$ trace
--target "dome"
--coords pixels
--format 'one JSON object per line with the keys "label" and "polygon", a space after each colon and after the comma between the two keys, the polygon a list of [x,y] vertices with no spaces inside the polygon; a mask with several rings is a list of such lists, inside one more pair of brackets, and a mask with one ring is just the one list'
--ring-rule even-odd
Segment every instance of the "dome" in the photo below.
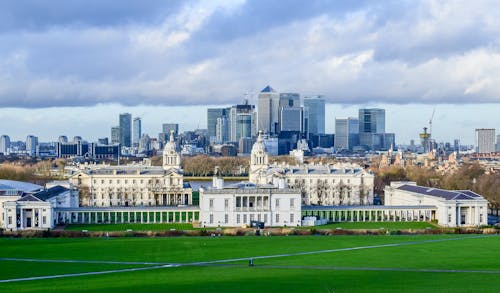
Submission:
{"label": "dome", "polygon": [[170,133],[170,138],[168,142],[165,145],[164,149],[164,153],[167,153],[176,152],[176,144],[174,140],[174,133],[172,130]]}
{"label": "dome", "polygon": [[252,148],[252,153],[261,152],[266,152],[266,148],[262,137],[262,131],[259,131],[259,133],[257,139]]}

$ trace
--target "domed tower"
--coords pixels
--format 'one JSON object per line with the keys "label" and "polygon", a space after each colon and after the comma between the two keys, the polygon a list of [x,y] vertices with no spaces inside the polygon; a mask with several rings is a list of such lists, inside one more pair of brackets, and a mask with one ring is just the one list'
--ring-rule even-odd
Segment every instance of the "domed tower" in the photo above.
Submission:
{"label": "domed tower", "polygon": [[[262,171],[267,170],[268,166],[268,156],[264,142],[262,136],[262,132],[260,130],[256,141],[252,148],[251,155],[250,169],[249,176],[249,181],[255,183],[259,183],[262,181],[261,175]],[[265,181],[265,178],[262,180]]]}
{"label": "domed tower", "polygon": [[174,140],[174,133],[172,130],[170,133],[170,138],[168,142],[166,144],[163,151],[163,167],[165,170],[173,168],[179,169],[181,165],[181,158],[179,154],[176,150],[176,144]]}

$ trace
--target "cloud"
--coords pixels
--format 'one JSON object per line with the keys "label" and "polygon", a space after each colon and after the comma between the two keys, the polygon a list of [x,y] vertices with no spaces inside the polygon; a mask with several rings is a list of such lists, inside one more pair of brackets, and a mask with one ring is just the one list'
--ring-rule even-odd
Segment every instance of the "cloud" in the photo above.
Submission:
{"label": "cloud", "polygon": [[500,13],[490,1],[385,1],[380,3],[359,1],[318,1],[305,4],[301,1],[286,1],[286,10],[283,1],[154,1],[145,5],[133,0],[119,8],[114,1],[85,1],[72,3],[52,1],[42,9],[36,2],[0,3],[0,106],[35,108],[51,106],[87,106],[103,103],[166,105],[228,104],[238,102],[246,91],[255,93],[268,83],[280,91],[295,91],[305,94],[324,94],[331,103],[471,103],[500,102]]}

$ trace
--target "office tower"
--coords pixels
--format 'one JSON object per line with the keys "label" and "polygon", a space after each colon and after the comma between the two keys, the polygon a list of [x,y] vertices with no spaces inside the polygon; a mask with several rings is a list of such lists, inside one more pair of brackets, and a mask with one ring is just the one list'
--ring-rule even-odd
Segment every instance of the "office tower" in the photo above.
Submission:
{"label": "office tower", "polygon": [[385,133],[385,109],[375,108],[368,109],[359,109],[359,133]]}
{"label": "office tower", "polygon": [[359,142],[359,119],[352,117],[347,118],[335,118],[335,139],[334,144],[337,151],[344,150],[352,150],[354,146],[357,146]]}
{"label": "office tower", "polygon": [[175,123],[164,123],[162,126],[162,132],[168,134],[169,137],[171,131],[175,132],[174,133],[174,137],[176,138],[179,132],[179,124]]}
{"label": "office tower", "polygon": [[0,153],[5,154],[3,155],[8,155],[10,152],[10,137],[6,135],[2,135],[1,137],[0,135]]}
{"label": "office tower", "polygon": [[26,150],[29,156],[33,157],[37,155],[38,139],[38,137],[32,135],[28,135],[26,141]]}
{"label": "office tower", "polygon": [[258,117],[257,130],[266,133],[273,134],[277,134],[279,131],[278,127],[279,123],[279,95],[274,89],[267,85],[258,95]]}
{"label": "office tower", "polygon": [[207,122],[208,136],[213,139],[216,135],[216,130],[217,118],[220,118],[224,116],[226,117],[230,114],[228,114],[228,109],[226,108],[211,108],[207,109]]}
{"label": "office tower", "polygon": [[130,147],[131,145],[131,133],[132,121],[132,117],[130,113],[123,113],[119,115],[119,129],[120,127],[119,134],[120,140],[119,140],[122,147]]}
{"label": "office tower", "polygon": [[255,121],[256,123],[256,118],[255,105],[250,105],[247,100],[244,100],[243,104],[235,105],[228,109],[229,115],[228,119],[229,125],[229,140],[233,142],[238,142],[241,137],[250,137],[255,136],[256,132]]}
{"label": "office tower", "polygon": [[302,125],[303,127],[303,111],[302,107],[280,107],[280,132],[302,132],[303,130]]}
{"label": "office tower", "polygon": [[59,135],[58,142],[61,143],[67,143],[68,141],[68,140],[67,136],[63,135],[61,135],[60,137]]}
{"label": "office tower", "polygon": [[132,140],[134,148],[139,146],[139,141],[142,135],[141,122],[141,118],[137,117],[133,119],[133,136]]}
{"label": "office tower", "polygon": [[111,143],[114,144],[120,144],[120,127],[118,126],[116,126],[111,128]]}
{"label": "office tower", "polygon": [[152,150],[151,144],[151,140],[149,136],[147,134],[143,134],[141,137],[141,139],[139,141],[139,153],[144,153],[148,152]]}
{"label": "office tower", "polygon": [[73,142],[77,143],[75,142],[81,142],[83,140],[81,136],[74,136],[73,141]]}
{"label": "office tower", "polygon": [[490,153],[495,152],[495,129],[490,129],[482,128],[480,129],[476,129],[476,138],[477,152],[480,153]]}
{"label": "office tower", "polygon": [[[455,152],[459,152],[460,150],[460,141],[459,139],[455,139],[454,142],[454,150]],[[497,146],[499,141],[499,139],[498,141],[499,137],[498,135],[497,138]],[[497,150],[498,152],[498,149]]]}
{"label": "office tower", "polygon": [[296,93],[280,93],[279,96],[279,106],[280,108],[285,107],[299,107],[301,106],[300,101],[300,94]]}
{"label": "office tower", "polygon": [[310,134],[325,134],[325,99],[321,96],[312,96],[310,97],[304,97],[303,101],[305,110],[308,114],[303,116],[306,117],[308,126],[306,129],[304,126],[304,130]]}
{"label": "office tower", "polygon": [[219,117],[221,118],[217,118],[216,129],[216,142],[219,143],[223,143],[228,141],[229,139],[229,123],[227,118],[225,117]]}
{"label": "office tower", "polygon": [[103,145],[109,145],[109,141],[107,137],[103,138],[98,138],[98,144]]}

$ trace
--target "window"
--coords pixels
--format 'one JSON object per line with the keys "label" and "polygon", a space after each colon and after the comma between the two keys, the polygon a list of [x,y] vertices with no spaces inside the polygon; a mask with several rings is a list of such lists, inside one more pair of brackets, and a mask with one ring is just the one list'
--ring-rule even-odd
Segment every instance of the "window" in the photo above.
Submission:
{"label": "window", "polygon": [[229,218],[228,214],[225,214],[224,219],[224,223],[227,224],[228,224],[229,220]]}
{"label": "window", "polygon": [[236,207],[241,207],[241,197],[236,197]]}
{"label": "window", "polygon": [[479,223],[476,224],[479,224],[483,222],[483,215],[481,212],[479,219]]}
{"label": "window", "polygon": [[229,199],[225,199],[224,205],[226,209],[229,207]]}
{"label": "window", "polygon": [[294,214],[292,214],[294,213],[290,214],[290,225],[291,225],[295,222],[294,219]]}
{"label": "window", "polygon": [[452,221],[452,216],[450,213],[448,216],[448,222],[451,223]]}
{"label": "window", "polygon": [[276,199],[275,202],[275,207],[278,208],[279,208],[279,199]]}
{"label": "window", "polygon": [[290,208],[294,208],[294,199],[290,199]]}
{"label": "window", "polygon": [[267,223],[267,214],[264,214],[264,222]]}
{"label": "window", "polygon": [[261,214],[259,213],[257,218],[260,223],[261,221]]}
{"label": "window", "polygon": [[108,180],[110,181],[107,183],[112,184],[112,180]]}
{"label": "window", "polygon": [[245,213],[243,216],[243,223],[247,223],[247,216]]}
{"label": "window", "polygon": [[42,224],[45,225],[46,223],[46,216],[43,216],[42,219]]}
{"label": "window", "polygon": [[237,214],[236,217],[236,223],[239,224],[240,224],[240,214]]}
{"label": "window", "polygon": [[213,214],[210,214],[209,219],[209,223],[212,224],[213,224],[214,218]]}
{"label": "window", "polygon": [[8,224],[11,225],[12,223],[12,216],[9,216],[8,219]]}
{"label": "window", "polygon": [[209,201],[209,207],[212,208],[213,208],[214,201],[215,200],[211,199]]}
{"label": "window", "polygon": [[105,182],[105,180],[101,180],[101,184],[104,184]]}
{"label": "window", "polygon": [[279,223],[280,218],[278,213],[277,215],[276,213],[276,218],[275,222],[278,223]]}
{"label": "window", "polygon": [[124,183],[127,184],[128,182],[128,180],[124,180]]}
{"label": "window", "polygon": [[254,214],[250,214],[250,221],[254,221]]}

